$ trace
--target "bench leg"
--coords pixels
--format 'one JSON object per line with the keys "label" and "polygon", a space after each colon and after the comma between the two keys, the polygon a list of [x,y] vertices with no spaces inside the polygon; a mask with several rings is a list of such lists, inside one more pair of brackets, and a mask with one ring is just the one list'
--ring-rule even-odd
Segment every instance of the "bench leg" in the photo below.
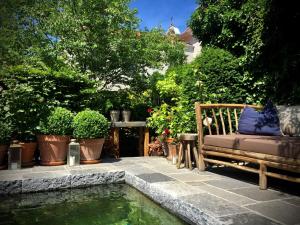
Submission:
{"label": "bench leg", "polygon": [[179,169],[181,165],[183,152],[183,147],[182,143],[180,143],[178,157],[177,165],[177,169]]}
{"label": "bench leg", "polygon": [[205,165],[204,158],[203,154],[199,152],[199,171],[205,171]]}
{"label": "bench leg", "polygon": [[196,146],[193,146],[193,152],[195,160],[196,167],[199,169],[199,162],[197,150]]}
{"label": "bench leg", "polygon": [[187,150],[186,148],[187,152],[187,165],[190,170],[192,170],[191,154],[191,145],[189,141],[188,140],[187,146]]}
{"label": "bench leg", "polygon": [[261,190],[263,190],[267,189],[267,175],[266,177],[265,173],[267,170],[267,169],[266,165],[261,163],[260,165],[259,176],[259,185]]}

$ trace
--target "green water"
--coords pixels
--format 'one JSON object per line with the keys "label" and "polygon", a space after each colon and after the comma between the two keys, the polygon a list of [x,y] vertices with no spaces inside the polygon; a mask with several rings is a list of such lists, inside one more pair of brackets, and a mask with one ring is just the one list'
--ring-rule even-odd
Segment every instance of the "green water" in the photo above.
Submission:
{"label": "green water", "polygon": [[0,225],[6,224],[23,225],[106,225],[112,224],[117,225],[169,225],[187,224],[153,202],[136,190],[125,184],[119,184],[117,185],[103,185],[82,189],[73,189],[62,191],[18,195],[6,197],[0,197]]}

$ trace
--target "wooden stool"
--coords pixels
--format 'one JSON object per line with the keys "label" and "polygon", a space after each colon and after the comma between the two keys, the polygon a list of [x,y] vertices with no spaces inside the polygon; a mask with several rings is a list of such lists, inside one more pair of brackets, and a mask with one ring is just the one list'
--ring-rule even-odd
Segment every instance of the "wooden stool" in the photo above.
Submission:
{"label": "wooden stool", "polygon": [[178,139],[180,140],[180,144],[178,157],[177,168],[179,169],[181,165],[182,161],[183,161],[186,168],[192,169],[192,160],[191,158],[193,153],[195,159],[196,167],[199,168],[199,163],[198,154],[196,146],[196,143],[198,135],[193,133],[184,133],[182,134],[178,134]]}

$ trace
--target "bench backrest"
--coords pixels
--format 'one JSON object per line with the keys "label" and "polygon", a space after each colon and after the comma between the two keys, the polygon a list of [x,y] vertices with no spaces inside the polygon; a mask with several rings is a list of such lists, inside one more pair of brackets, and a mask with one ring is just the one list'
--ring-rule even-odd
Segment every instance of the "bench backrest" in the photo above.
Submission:
{"label": "bench backrest", "polygon": [[[213,134],[220,135],[232,134],[236,132],[238,128],[238,122],[240,115],[245,107],[251,107],[257,109],[262,109],[262,106],[255,105],[237,104],[201,104],[198,102],[195,103],[196,119],[197,124],[198,136],[199,146],[202,146],[203,142],[204,134],[207,133],[211,135]],[[206,126],[203,126],[203,122],[206,123]]]}

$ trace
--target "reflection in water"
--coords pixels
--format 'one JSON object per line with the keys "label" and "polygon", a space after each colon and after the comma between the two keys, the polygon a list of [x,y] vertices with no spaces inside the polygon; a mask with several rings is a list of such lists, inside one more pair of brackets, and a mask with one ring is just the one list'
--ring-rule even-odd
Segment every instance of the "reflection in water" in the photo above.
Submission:
{"label": "reflection in water", "polygon": [[134,189],[124,184],[116,185],[103,185],[80,189],[72,189],[60,191],[18,195],[6,197],[0,197],[0,218],[1,224],[28,225],[42,224],[45,225],[105,225],[111,224],[120,225],[146,225],[150,224],[153,225],[157,224],[168,225],[186,224],[162,208]]}

